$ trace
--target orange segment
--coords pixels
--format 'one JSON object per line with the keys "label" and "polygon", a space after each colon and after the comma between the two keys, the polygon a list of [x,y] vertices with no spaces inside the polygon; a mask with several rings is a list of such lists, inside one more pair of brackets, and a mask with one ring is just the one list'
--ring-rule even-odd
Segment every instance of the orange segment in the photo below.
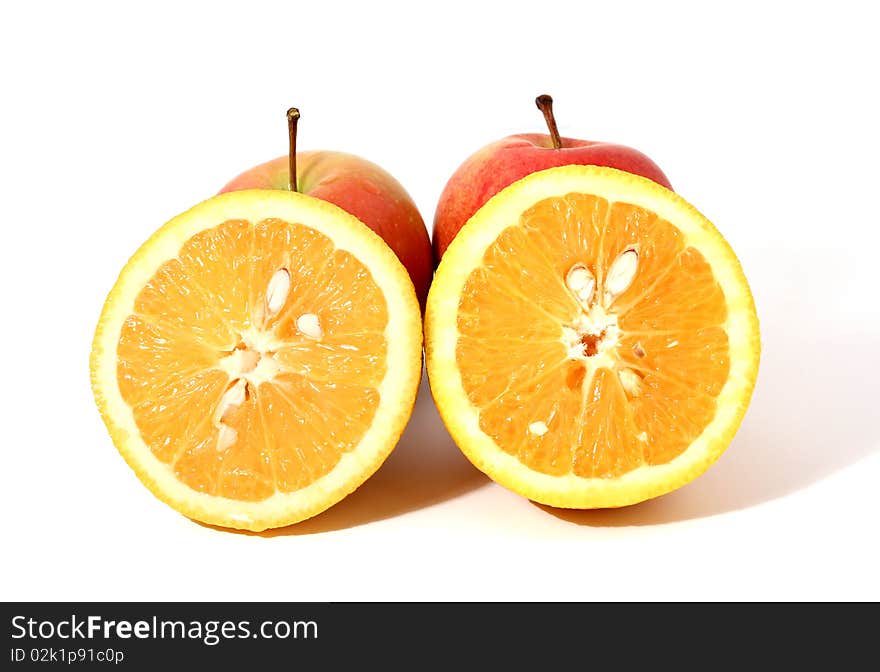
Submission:
{"label": "orange segment", "polygon": [[712,225],[675,194],[647,180],[606,168],[570,166],[536,173],[499,192],[472,219],[449,248],[439,268],[429,297],[426,327],[429,378],[442,416],[459,444],[475,464],[506,485],[539,501],[565,506],[616,506],[672,489],[716,458],[734,431],[742,412],[718,414],[723,404],[738,409],[751,393],[757,361],[757,323],[747,286],[734,256]]}
{"label": "orange segment", "polygon": [[224,348],[234,341],[234,326],[228,323],[220,305],[212,298],[210,291],[203,289],[185,269],[179,258],[166,261],[153,275],[135,299],[133,315],[142,316],[156,323],[162,328],[187,333],[187,339],[197,338],[200,343],[218,348]]}
{"label": "orange segment", "polygon": [[[579,402],[573,394],[568,393],[564,383],[566,372],[560,362],[537,375],[520,381],[483,409],[480,415],[480,428],[495,439],[502,448],[533,468],[549,473],[561,473],[569,469],[568,446],[560,444],[555,438],[565,434],[569,424],[576,418]],[[528,429],[536,422],[541,422],[545,425]]]}
{"label": "orange segment", "polygon": [[109,297],[96,336],[92,365],[96,398],[117,445],[148,486],[189,516],[218,524],[255,529],[294,522],[330,506],[369,476],[394,446],[414,401],[420,366],[420,313],[408,275],[389,248],[364,225],[334,206],[295,193],[251,191],[230,193],[209,200],[166,225],[129,262]]}
{"label": "orange segment", "polygon": [[582,414],[578,419],[578,429],[571,435],[577,439],[569,444],[569,449],[574,446],[571,471],[578,476],[586,478],[619,476],[636,468],[644,462],[644,445],[638,438],[639,431],[623,390],[615,374],[607,368],[598,368],[591,385],[580,391],[582,395]]}
{"label": "orange segment", "polygon": [[721,288],[717,282],[709,265],[698,250],[689,247],[668,261],[667,265],[659,269],[652,283],[645,290],[631,292],[636,298],[628,297],[629,291],[621,296],[620,325],[625,331],[648,332],[675,330],[691,330],[723,324],[727,316],[727,305]]}
{"label": "orange segment", "polygon": [[[535,246],[531,254],[539,255],[544,261],[546,270],[552,270],[551,276],[545,274],[539,282],[544,285],[552,283],[558,300],[565,301],[576,314],[577,308],[562,281],[568,269],[580,261],[591,267],[595,266],[600,250],[601,241],[608,215],[608,201],[592,195],[572,193],[560,198],[542,200],[534,204],[523,213],[517,227],[512,227],[501,235],[512,236],[512,231],[522,231],[523,237],[519,241]],[[522,245],[508,253],[508,265],[517,265]]]}
{"label": "orange segment", "polygon": [[[253,285],[249,270],[256,255],[265,253],[266,247],[257,248],[254,244],[254,227],[248,221],[232,220],[197,234],[183,244],[178,256],[180,262],[179,273],[183,282],[196,285],[201,291],[199,298],[203,301],[199,310],[206,311],[209,306],[217,312],[231,332],[239,333],[251,326],[251,308],[253,304],[249,292]],[[160,309],[167,312],[169,308],[166,302]]]}
{"label": "orange segment", "polygon": [[623,330],[618,351],[622,363],[643,375],[652,373],[706,395],[716,397],[720,394],[729,374],[729,339],[722,326],[696,328],[692,331],[686,330],[629,333]]}

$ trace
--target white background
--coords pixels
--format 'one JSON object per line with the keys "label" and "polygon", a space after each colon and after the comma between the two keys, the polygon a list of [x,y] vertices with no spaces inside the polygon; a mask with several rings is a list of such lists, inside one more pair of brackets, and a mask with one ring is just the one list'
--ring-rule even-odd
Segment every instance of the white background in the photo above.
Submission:
{"label": "white background", "polygon": [[[877,69],[880,51],[867,3],[737,3],[724,10],[711,3],[383,3],[374,1],[345,5],[329,2],[146,3],[5,3],[0,11],[0,167],[2,234],[2,528],[0,599],[193,600],[578,599],[880,599],[878,522],[880,470],[880,347]],[[562,134],[634,145],[656,160],[681,194],[715,222],[739,254],[756,297],[764,344],[759,381],[750,411],[728,452],[704,477],[669,496],[617,511],[567,512],[541,508],[488,481],[464,459],[443,429],[424,383],[413,419],[394,455],[363,488],[323,515],[273,534],[251,535],[218,531],[190,522],[152,497],[118,456],[93,405],[88,376],[89,345],[103,300],[128,256],[164,221],[217,191],[230,177],[286,150],[284,111],[293,104],[301,107],[300,147],[353,151],[384,166],[407,186],[429,224],[444,182],[469,153],[504,134],[544,130],[532,99],[541,92],[553,93]]]}

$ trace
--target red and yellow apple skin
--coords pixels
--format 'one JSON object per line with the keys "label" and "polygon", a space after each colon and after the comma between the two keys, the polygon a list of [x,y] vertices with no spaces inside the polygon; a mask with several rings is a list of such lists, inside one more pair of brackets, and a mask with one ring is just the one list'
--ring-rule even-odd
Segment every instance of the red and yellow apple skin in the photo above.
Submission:
{"label": "red and yellow apple skin", "polygon": [[[297,151],[297,187],[299,192],[335,204],[356,217],[384,239],[408,271],[420,302],[423,307],[433,272],[431,245],[427,230],[415,204],[401,184],[387,172],[375,164],[357,156],[335,151]],[[243,173],[224,186],[220,193],[248,189],[271,189],[288,190],[289,158],[284,156],[259,165]]]}
{"label": "red and yellow apple skin", "polygon": [[573,164],[607,166],[643,176],[671,189],[671,184],[659,167],[643,153],[622,145],[561,137],[562,146],[558,149],[553,147],[551,136],[547,134],[517,134],[491,143],[470,156],[451,177],[441,195],[435,214],[433,236],[435,263],[439,263],[443,254],[458,232],[476,211],[500,190],[531,173],[548,168]]}

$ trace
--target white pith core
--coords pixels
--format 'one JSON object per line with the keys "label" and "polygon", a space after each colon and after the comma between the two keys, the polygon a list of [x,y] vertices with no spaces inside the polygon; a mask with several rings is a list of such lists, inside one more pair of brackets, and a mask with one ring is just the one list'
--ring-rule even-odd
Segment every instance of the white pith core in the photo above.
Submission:
{"label": "white pith core", "polygon": [[581,313],[573,323],[563,327],[563,339],[570,359],[589,361],[588,368],[594,369],[605,366],[613,369],[618,360],[614,352],[618,345],[621,333],[618,324],[618,316],[613,307],[615,300],[629,288],[637,274],[639,258],[637,247],[628,247],[614,259],[604,280],[604,291],[598,292],[594,291],[596,275],[582,262],[574,263],[565,275],[565,284],[581,308]]}
{"label": "white pith core", "polygon": [[[632,400],[640,395],[642,390],[642,378],[637,372],[623,364],[618,352],[622,334],[619,324],[619,315],[614,306],[614,301],[632,285],[638,270],[638,251],[634,248],[627,248],[619,254],[610,266],[601,291],[595,291],[595,274],[583,263],[577,262],[566,273],[565,284],[580,306],[581,310],[577,318],[571,323],[562,327],[562,341],[566,348],[569,359],[583,362],[586,370],[584,380],[589,382],[599,368],[606,368],[615,372],[628,399]],[[533,422],[529,427],[530,433],[542,436],[549,430],[544,422]],[[646,353],[640,342],[634,349],[636,356],[644,357]],[[583,393],[587,395],[589,384],[584,382]]]}
{"label": "white pith core", "polygon": [[[601,366],[613,366],[617,359],[614,351],[619,343],[621,332],[618,326],[618,314],[606,312],[603,306],[594,303],[588,311],[581,314],[576,321],[567,326],[563,326],[563,342],[566,346],[569,359],[588,361],[593,366],[597,368]],[[588,343],[595,339],[595,350],[594,354]]]}
{"label": "white pith core", "polygon": [[[214,425],[218,430],[217,451],[225,451],[237,441],[237,431],[227,423],[229,414],[244,402],[256,387],[265,382],[271,382],[283,368],[276,357],[276,351],[285,345],[274,332],[274,324],[269,321],[281,313],[289,297],[291,283],[289,270],[282,268],[275,272],[268,283],[265,296],[265,308],[259,321],[261,327],[251,327],[240,334],[240,341],[233,350],[219,360],[217,366],[229,376],[229,385],[214,412]],[[320,339],[323,333],[317,316],[311,312],[300,316],[296,321],[298,332],[312,339]]]}
{"label": "white pith core", "polygon": [[271,381],[282,368],[275,357],[275,350],[283,345],[272,333],[270,338],[254,339],[250,337],[253,332],[249,330],[242,338],[243,347],[236,348],[228,355],[220,359],[217,366],[229,376],[231,382],[238,380],[243,380],[253,385],[258,385],[263,382]]}

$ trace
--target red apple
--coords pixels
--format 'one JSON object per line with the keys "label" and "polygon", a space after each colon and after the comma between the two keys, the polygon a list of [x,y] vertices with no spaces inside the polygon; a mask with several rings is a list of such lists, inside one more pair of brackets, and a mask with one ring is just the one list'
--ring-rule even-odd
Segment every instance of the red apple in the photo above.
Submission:
{"label": "red apple", "polygon": [[[372,162],[354,155],[335,151],[317,151],[295,152],[296,126],[299,112],[293,107],[288,113],[290,144],[290,154],[259,165],[243,173],[224,186],[220,193],[246,189],[291,189],[334,204],[353,215],[381,236],[398,257],[408,271],[420,302],[423,307],[433,271],[431,245],[427,230],[415,204],[401,184],[387,172]],[[290,181],[290,174],[296,174],[296,180]]]}
{"label": "red apple", "polygon": [[433,239],[436,264],[457,233],[476,211],[501,189],[533,172],[553,167],[575,164],[608,166],[646,177],[670,189],[670,182],[656,164],[644,154],[632,148],[617,144],[560,137],[552,111],[552,98],[546,94],[536,98],[536,104],[543,113],[549,129],[550,134],[524,134],[512,135],[487,145],[468,158],[451,177],[442,193],[435,213]]}

